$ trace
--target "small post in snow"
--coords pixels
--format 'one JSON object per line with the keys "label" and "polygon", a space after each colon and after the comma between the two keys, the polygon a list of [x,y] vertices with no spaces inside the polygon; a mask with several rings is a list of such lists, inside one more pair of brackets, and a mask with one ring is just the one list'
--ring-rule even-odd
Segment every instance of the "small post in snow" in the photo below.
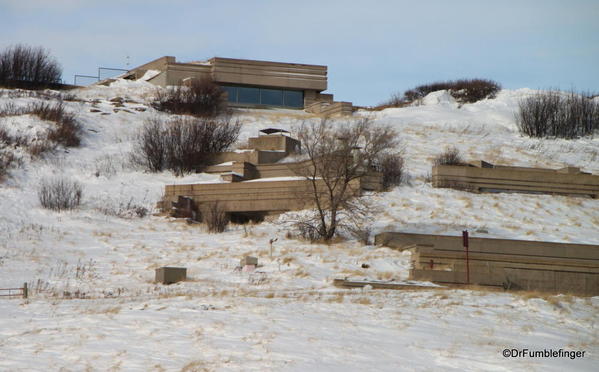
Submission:
{"label": "small post in snow", "polygon": [[462,233],[463,241],[463,245],[465,250],[466,256],[466,283],[470,285],[469,274],[469,257],[468,253],[469,249],[469,239],[468,232],[469,231],[465,230]]}
{"label": "small post in snow", "polygon": [[273,243],[277,241],[278,239],[279,238],[274,238],[273,240],[272,237],[269,241],[270,245],[270,257],[272,260],[273,254]]}

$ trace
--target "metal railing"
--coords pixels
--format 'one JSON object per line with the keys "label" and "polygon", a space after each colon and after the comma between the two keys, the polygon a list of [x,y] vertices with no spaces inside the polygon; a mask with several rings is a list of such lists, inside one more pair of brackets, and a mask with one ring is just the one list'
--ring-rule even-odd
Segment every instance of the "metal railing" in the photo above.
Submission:
{"label": "metal railing", "polygon": [[[128,72],[130,70],[124,69],[114,68],[98,67],[98,72],[97,76],[91,75],[74,74],[74,80],[73,85],[88,85],[107,79],[115,77],[124,73]],[[78,84],[78,80],[81,81],[81,80],[90,79],[94,81],[88,84]]]}
{"label": "metal railing", "polygon": [[[28,287],[27,283],[24,283],[22,288],[0,288],[0,293],[4,292],[2,291],[6,291],[9,293],[7,294],[0,294],[0,297],[8,297],[21,296],[26,299],[27,297],[28,299]],[[12,293],[13,291],[17,292],[19,293]]]}

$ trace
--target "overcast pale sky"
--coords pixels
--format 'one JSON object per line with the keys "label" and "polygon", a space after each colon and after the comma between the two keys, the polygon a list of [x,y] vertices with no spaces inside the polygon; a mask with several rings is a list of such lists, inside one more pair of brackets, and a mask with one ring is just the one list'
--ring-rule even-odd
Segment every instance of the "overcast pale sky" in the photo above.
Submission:
{"label": "overcast pale sky", "polygon": [[334,93],[336,100],[352,101],[358,105],[378,104],[395,92],[401,92],[420,84],[441,80],[478,77],[496,80],[506,88],[563,88],[599,92],[599,0],[507,0],[495,1],[475,0],[315,1],[255,0],[251,1],[123,0],[0,0],[0,49],[18,43],[46,46],[64,67],[64,81],[72,83],[74,74],[96,74],[98,66],[123,68],[136,66],[165,55],[176,56],[178,61],[205,59],[215,56],[328,65],[330,93]]}

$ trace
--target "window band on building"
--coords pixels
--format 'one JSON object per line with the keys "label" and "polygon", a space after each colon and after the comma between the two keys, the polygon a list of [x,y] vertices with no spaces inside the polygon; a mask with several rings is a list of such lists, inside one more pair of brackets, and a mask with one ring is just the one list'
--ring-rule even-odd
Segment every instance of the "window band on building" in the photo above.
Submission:
{"label": "window band on building", "polygon": [[223,85],[222,88],[228,93],[228,101],[232,103],[258,105],[276,106],[294,108],[303,108],[304,104],[304,100],[303,91],[298,90],[278,89],[249,86],[233,85]]}

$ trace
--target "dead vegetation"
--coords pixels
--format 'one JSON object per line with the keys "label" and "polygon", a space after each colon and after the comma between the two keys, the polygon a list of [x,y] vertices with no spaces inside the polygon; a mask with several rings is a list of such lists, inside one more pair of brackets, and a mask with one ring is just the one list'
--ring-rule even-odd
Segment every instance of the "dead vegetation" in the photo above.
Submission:
{"label": "dead vegetation", "polygon": [[44,120],[54,123],[41,138],[31,138],[21,135],[12,135],[4,128],[0,126],[0,143],[2,146],[0,153],[0,177],[6,176],[10,168],[16,163],[17,159],[14,153],[16,148],[21,148],[34,157],[41,157],[44,153],[55,150],[57,146],[61,145],[65,147],[75,147],[80,145],[82,132],[81,126],[77,120],[75,115],[66,110],[63,101],[52,102],[41,101],[32,103],[26,106],[19,107],[10,102],[0,107],[0,119],[10,117],[25,115],[34,115]]}
{"label": "dead vegetation", "polygon": [[62,177],[55,177],[57,178],[45,179],[41,181],[38,191],[38,198],[42,207],[57,211],[61,211],[73,209],[80,205],[83,192],[82,185],[76,181]]}
{"label": "dead vegetation", "polygon": [[403,107],[419,101],[427,95],[433,92],[443,90],[448,90],[455,100],[461,103],[473,103],[486,98],[494,98],[501,88],[500,84],[494,81],[486,79],[478,79],[461,79],[453,81],[443,81],[420,85],[414,88],[407,90],[403,93],[395,93],[386,101],[377,106],[374,110],[379,110],[392,107]]}
{"label": "dead vegetation", "polygon": [[382,181],[383,189],[387,191],[393,187],[401,184],[405,178],[404,159],[401,153],[386,153],[381,156],[374,165],[374,168],[378,171],[382,173]]}
{"label": "dead vegetation", "polygon": [[445,149],[445,151],[433,159],[433,165],[435,166],[448,165],[452,165],[459,166],[466,165],[458,149],[452,146]]}
{"label": "dead vegetation", "polygon": [[175,114],[183,114],[201,117],[214,117],[225,113],[227,107],[226,100],[226,95],[221,87],[209,79],[194,79],[189,82],[181,86],[172,87],[165,90],[158,90],[154,101],[152,105],[155,109]]}
{"label": "dead vegetation", "polygon": [[229,217],[222,206],[218,202],[214,202],[209,204],[202,212],[202,218],[205,222],[207,226],[210,233],[221,233],[225,231],[227,226],[229,223]]}
{"label": "dead vegetation", "polygon": [[171,170],[180,176],[201,168],[206,165],[211,155],[218,152],[227,151],[237,140],[241,126],[239,122],[232,122],[229,117],[215,118],[192,118],[178,117],[167,122],[157,118],[148,119],[135,138],[134,147],[131,157],[134,162],[153,172],[159,172],[165,170]]}
{"label": "dead vegetation", "polygon": [[553,137],[570,139],[593,134],[599,127],[599,103],[593,100],[587,95],[571,91],[565,94],[559,91],[545,91],[538,93],[519,102],[519,110],[516,116],[516,122],[521,133],[531,137]]}

